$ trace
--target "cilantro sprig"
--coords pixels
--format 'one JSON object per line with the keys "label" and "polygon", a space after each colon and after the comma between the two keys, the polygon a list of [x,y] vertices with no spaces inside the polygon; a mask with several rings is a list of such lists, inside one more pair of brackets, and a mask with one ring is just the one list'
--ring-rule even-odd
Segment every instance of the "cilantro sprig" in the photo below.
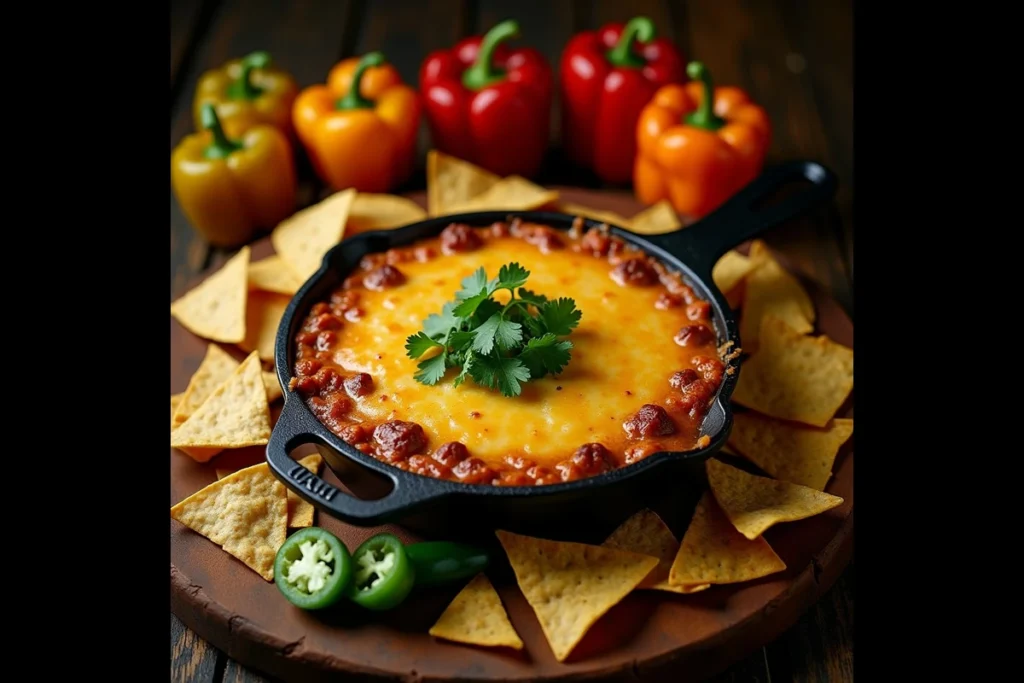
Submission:
{"label": "cilantro sprig", "polygon": [[[421,359],[414,379],[426,385],[436,385],[451,368],[459,368],[453,384],[457,387],[469,378],[479,385],[498,390],[506,397],[519,396],[523,383],[561,372],[571,359],[572,342],[565,339],[578,325],[582,315],[571,298],[552,299],[524,288],[530,273],[517,262],[501,266],[497,277],[489,280],[483,267],[463,280],[454,300],[444,304],[440,313],[427,316],[421,331],[407,338],[406,349],[410,359]],[[499,290],[508,290],[511,298],[504,305],[492,297]]]}

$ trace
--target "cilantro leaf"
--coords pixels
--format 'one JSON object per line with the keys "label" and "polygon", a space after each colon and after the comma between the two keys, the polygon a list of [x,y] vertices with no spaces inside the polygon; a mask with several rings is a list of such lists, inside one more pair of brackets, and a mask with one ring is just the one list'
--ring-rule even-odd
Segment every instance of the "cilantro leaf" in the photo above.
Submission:
{"label": "cilantro leaf", "polygon": [[441,314],[430,314],[423,322],[423,332],[429,337],[436,340],[445,337],[451,329],[456,329],[460,326],[461,320],[453,312],[455,306],[455,302],[446,302],[442,308]]}
{"label": "cilantro leaf", "polygon": [[467,348],[473,341],[475,337],[475,332],[463,331],[452,332],[449,338],[449,342],[450,354],[458,354]]}
{"label": "cilantro leaf", "polygon": [[533,292],[524,288],[520,288],[518,293],[519,298],[538,307],[548,302],[548,298],[544,295]]}
{"label": "cilantro leaf", "polygon": [[500,268],[497,280],[497,287],[503,289],[508,289],[513,291],[525,284],[530,273],[518,263],[513,262]]}
{"label": "cilantro leaf", "polygon": [[521,383],[530,380],[530,372],[518,358],[499,357],[492,355],[477,355],[469,371],[475,382],[489,388],[497,388],[505,397],[514,397],[521,394]]}
{"label": "cilantro leaf", "polygon": [[489,318],[474,331],[474,338],[471,349],[485,355],[491,353],[494,346],[496,329],[500,323],[500,314],[496,313]]}
{"label": "cilantro leaf", "polygon": [[523,338],[522,325],[518,323],[501,319],[495,331],[495,339],[499,348],[506,351],[512,350],[522,342]]}
{"label": "cilantro leaf", "polygon": [[462,288],[456,295],[456,300],[464,300],[477,295],[486,288],[488,288],[488,282],[484,268],[480,267],[477,271],[468,276],[461,281]]}
{"label": "cilantro leaf", "polygon": [[434,385],[443,377],[446,371],[446,361],[447,353],[443,352],[423,361],[418,364],[419,372],[414,375],[415,380],[427,385]]}
{"label": "cilantro leaf", "polygon": [[495,313],[475,330],[475,336],[472,346],[472,350],[485,354],[490,354],[496,342],[499,348],[506,351],[522,342],[522,324],[504,320],[500,313]]}
{"label": "cilantro leaf", "polygon": [[[488,281],[483,267],[463,279],[455,300],[444,304],[440,314],[432,314],[423,321],[423,330],[407,338],[406,349],[410,358],[420,358],[437,346],[439,353],[419,362],[415,380],[433,386],[444,377],[448,368],[460,368],[452,383],[457,387],[471,377],[479,386],[499,390],[506,398],[521,395],[522,383],[561,372],[570,361],[573,343],[563,338],[576,328],[582,315],[571,298],[562,297],[554,300],[523,287],[530,273],[517,262],[500,267],[498,276]],[[506,304],[491,297],[499,289],[507,289],[513,294]]]}
{"label": "cilantro leaf", "polygon": [[471,354],[467,354],[460,373],[456,377],[453,383],[456,388],[460,386],[464,382],[466,378],[471,376],[475,356]]}
{"label": "cilantro leaf", "polygon": [[474,325],[478,325],[488,319],[494,314],[503,310],[503,305],[490,298],[482,302],[477,308],[470,323],[471,329]]}
{"label": "cilantro leaf", "polygon": [[540,315],[548,332],[557,335],[568,335],[578,324],[583,313],[575,308],[575,303],[573,299],[563,297],[545,304],[539,309]]}
{"label": "cilantro leaf", "polygon": [[443,346],[422,331],[414,335],[408,337],[406,343],[407,356],[412,359],[417,359],[432,348]]}
{"label": "cilantro leaf", "polygon": [[453,310],[454,315],[463,319],[470,318],[481,304],[489,299],[490,295],[485,289],[476,294],[461,301]]}
{"label": "cilantro leaf", "polygon": [[527,329],[531,337],[542,337],[546,332],[544,325],[539,319],[531,316],[527,316],[523,319],[523,323]]}
{"label": "cilantro leaf", "polygon": [[547,333],[541,337],[530,339],[526,345],[519,358],[530,371],[532,380],[549,374],[559,374],[570,360],[570,351],[573,347],[572,342],[566,340],[560,341],[555,334]]}

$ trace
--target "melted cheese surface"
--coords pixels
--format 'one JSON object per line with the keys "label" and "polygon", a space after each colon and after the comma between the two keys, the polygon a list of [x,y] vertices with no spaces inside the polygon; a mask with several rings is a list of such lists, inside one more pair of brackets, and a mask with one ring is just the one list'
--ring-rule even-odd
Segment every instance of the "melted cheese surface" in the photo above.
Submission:
{"label": "melted cheese surface", "polygon": [[[420,423],[430,440],[430,449],[450,441],[462,441],[473,455],[491,464],[501,462],[507,456],[523,455],[545,467],[569,457],[581,444],[598,441],[620,455],[627,440],[621,423],[646,403],[662,404],[671,391],[668,381],[673,372],[689,366],[693,351],[677,346],[672,337],[688,322],[683,308],[656,310],[659,287],[622,287],[610,278],[611,266],[605,260],[563,249],[544,254],[523,240],[509,237],[488,240],[482,249],[462,254],[436,256],[428,262],[407,262],[398,266],[408,279],[403,285],[380,292],[360,290],[360,306],[366,314],[359,322],[347,322],[339,332],[333,361],[347,370],[372,374],[375,391],[355,402],[351,417],[376,422],[399,419]],[[461,289],[461,280],[482,266],[490,279],[508,262],[518,262],[531,272],[525,288],[551,297],[572,296],[583,317],[571,336],[571,359],[561,375],[523,383],[521,396],[508,398],[468,380],[456,389],[451,382],[458,371],[452,368],[436,386],[422,385],[414,379],[418,362],[406,356],[405,339],[421,330],[424,318],[436,312]],[[692,443],[679,443],[681,435],[661,441],[692,449]],[[494,296],[507,300],[507,291]]]}

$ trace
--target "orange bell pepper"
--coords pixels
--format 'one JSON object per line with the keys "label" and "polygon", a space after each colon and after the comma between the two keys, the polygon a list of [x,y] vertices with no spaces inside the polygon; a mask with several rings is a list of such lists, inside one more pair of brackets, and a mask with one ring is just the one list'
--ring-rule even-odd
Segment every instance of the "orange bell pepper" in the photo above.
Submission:
{"label": "orange bell pepper", "polygon": [[770,144],[771,128],[765,110],[750,101],[743,91],[735,87],[713,87],[707,69],[699,62],[691,62],[686,69],[692,81],[686,85],[670,84],[659,89],[640,114],[636,130],[638,151],[634,167],[634,189],[637,198],[647,205],[667,198],[679,214],[695,219],[707,215],[760,173]]}
{"label": "orange bell pepper", "polygon": [[252,126],[260,124],[272,125],[280,130],[287,136],[291,135],[291,109],[299,88],[292,76],[284,71],[271,66],[271,59],[268,53],[259,50],[243,58],[230,61],[220,68],[208,71],[201,76],[197,85],[193,102],[193,113],[196,130],[203,130],[202,111],[205,104],[213,104],[226,134],[232,137],[242,136]]}
{"label": "orange bell pepper", "polygon": [[420,113],[420,103],[416,93],[402,82],[397,72],[379,52],[371,52],[362,57],[343,60],[330,71],[327,84],[311,86],[300,93],[293,106],[293,121],[299,139],[304,146],[315,170],[323,182],[335,190],[354,188],[362,192],[385,192],[404,182],[412,172]]}
{"label": "orange bell pepper", "polygon": [[182,210],[196,231],[215,246],[234,247],[249,242],[260,228],[272,228],[295,210],[296,178],[291,147],[286,137],[275,127],[268,125],[253,125],[241,138],[233,139],[227,136],[212,104],[206,104],[201,112],[202,132],[189,135],[173,150],[171,158],[171,176],[172,188]]}

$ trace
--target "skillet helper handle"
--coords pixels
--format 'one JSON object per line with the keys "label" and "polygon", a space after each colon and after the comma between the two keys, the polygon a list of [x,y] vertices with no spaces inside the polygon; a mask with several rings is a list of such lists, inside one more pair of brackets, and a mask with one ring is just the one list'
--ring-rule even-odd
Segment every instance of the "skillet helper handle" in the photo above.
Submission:
{"label": "skillet helper handle", "polygon": [[266,460],[272,472],[291,491],[317,508],[345,522],[359,526],[374,526],[391,520],[396,513],[431,500],[439,495],[429,486],[409,487],[405,477],[395,476],[407,474],[400,471],[389,472],[389,468],[382,463],[372,469],[389,478],[393,484],[391,491],[381,498],[374,500],[363,500],[343,491],[314,474],[290,457],[289,453],[299,446],[310,443],[325,445],[330,448],[326,429],[308,410],[297,395],[289,395],[286,400],[283,410],[266,447]]}
{"label": "skillet helper handle", "polygon": [[[698,273],[710,277],[713,266],[724,253],[744,242],[778,225],[809,212],[832,199],[837,189],[837,179],[834,173],[822,165],[812,161],[790,161],[770,167],[711,214],[683,230],[647,238],[679,257]],[[807,180],[810,185],[791,195],[780,202],[763,208],[757,208],[758,204],[769,199],[789,184]]]}

